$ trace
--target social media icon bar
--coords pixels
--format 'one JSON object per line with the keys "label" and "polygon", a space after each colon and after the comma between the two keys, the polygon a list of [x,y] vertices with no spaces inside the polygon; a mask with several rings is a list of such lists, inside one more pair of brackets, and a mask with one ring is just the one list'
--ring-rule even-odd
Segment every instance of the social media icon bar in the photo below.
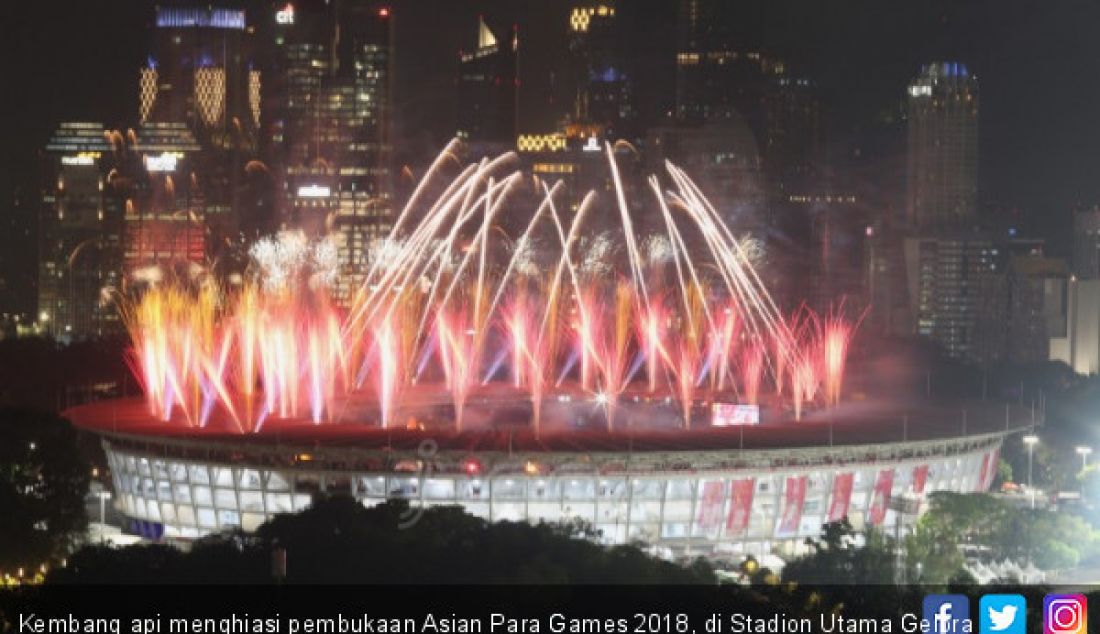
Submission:
{"label": "social media icon bar", "polygon": [[959,634],[970,631],[969,599],[964,595],[926,595],[923,601],[922,608],[922,616],[928,627],[931,634]]}
{"label": "social media icon bar", "polygon": [[1052,594],[1044,596],[1043,610],[1044,634],[1086,634],[1088,630],[1087,625],[1087,600],[1084,595],[1076,594]]}
{"label": "social media icon bar", "polygon": [[979,616],[980,634],[994,633],[999,634],[1026,634],[1026,599],[1020,594],[990,594],[982,597],[979,604]]}

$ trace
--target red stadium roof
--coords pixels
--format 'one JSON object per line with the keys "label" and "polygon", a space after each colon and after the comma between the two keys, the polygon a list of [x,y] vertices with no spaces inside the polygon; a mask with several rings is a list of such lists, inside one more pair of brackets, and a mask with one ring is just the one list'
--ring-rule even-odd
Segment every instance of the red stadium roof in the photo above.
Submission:
{"label": "red stadium roof", "polygon": [[120,436],[224,442],[251,446],[282,445],[405,451],[416,450],[425,441],[434,442],[439,450],[458,451],[573,452],[639,452],[765,449],[858,445],[943,439],[1023,430],[1032,424],[1031,412],[1020,407],[1007,410],[1005,405],[982,402],[864,406],[814,413],[812,420],[770,423],[753,426],[716,428],[701,421],[692,429],[603,431],[588,428],[544,431],[537,437],[529,428],[513,426],[462,431],[434,428],[425,430],[387,429],[353,422],[314,424],[302,421],[269,421],[260,432],[242,434],[221,429],[192,427],[176,422],[167,423],[151,417],[140,399],[119,399],[75,407],[64,414],[79,427],[91,431]]}

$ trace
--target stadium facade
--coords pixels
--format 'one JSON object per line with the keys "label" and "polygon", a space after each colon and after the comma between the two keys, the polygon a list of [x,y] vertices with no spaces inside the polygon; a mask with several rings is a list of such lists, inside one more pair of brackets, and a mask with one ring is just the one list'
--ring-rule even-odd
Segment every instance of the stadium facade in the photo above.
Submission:
{"label": "stadium facade", "polygon": [[611,543],[642,541],[673,553],[723,558],[793,551],[808,537],[819,535],[823,523],[847,517],[855,527],[876,526],[892,534],[917,518],[929,493],[936,491],[970,492],[987,490],[993,484],[1002,439],[1023,427],[1011,424],[1007,411],[1000,423],[927,426],[920,435],[896,424],[791,423],[744,428],[636,434],[576,432],[538,439],[513,430],[452,433],[374,429],[345,424],[334,429],[294,429],[252,437],[152,431],[156,425],[122,425],[101,406],[78,408],[74,421],[99,432],[109,461],[119,510],[131,519],[133,530],[148,537],[187,540],[224,529],[253,530],[276,514],[303,510],[319,494],[346,493],[369,507],[393,498],[408,499],[413,506],[459,505],[471,514],[495,521],[588,521]]}

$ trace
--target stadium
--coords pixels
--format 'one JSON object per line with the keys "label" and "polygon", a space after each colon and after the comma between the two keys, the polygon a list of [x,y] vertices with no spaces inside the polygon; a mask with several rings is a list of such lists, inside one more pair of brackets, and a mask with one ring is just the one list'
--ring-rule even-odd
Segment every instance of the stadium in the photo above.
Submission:
{"label": "stadium", "polygon": [[367,506],[395,498],[410,500],[412,507],[457,504],[470,513],[494,521],[589,521],[608,543],[645,542],[672,556],[691,554],[721,559],[795,551],[806,537],[819,536],[822,523],[846,517],[856,526],[874,525],[891,532],[914,520],[927,493],[942,490],[964,492],[987,490],[994,477],[999,449],[1005,436],[1031,424],[1027,412],[964,404],[913,409],[886,412],[850,413],[846,421],[808,421],[682,431],[608,432],[601,430],[576,430],[537,437],[521,429],[463,431],[384,430],[360,425],[289,425],[246,436],[168,427],[149,416],[141,401],[116,401],[72,409],[68,414],[78,426],[100,434],[109,461],[119,510],[132,520],[133,530],[150,538],[191,539],[223,529],[252,530],[274,515],[304,509],[320,492],[350,494]]}
{"label": "stadium", "polygon": [[[334,260],[332,246],[291,231],[260,241],[251,249],[252,267],[234,289],[200,277],[155,284],[121,307],[132,343],[128,360],[145,396],[84,406],[68,412],[74,423],[102,435],[120,507],[141,535],[187,540],[227,528],[253,529],[274,515],[303,509],[320,493],[347,493],[370,506],[392,498],[408,499],[413,507],[456,504],[489,521],[588,521],[608,543],[645,542],[672,556],[699,554],[716,558],[791,551],[825,523],[847,517],[856,525],[898,530],[930,490],[985,491],[993,480],[1003,436],[1024,426],[1024,417],[972,405],[916,404],[880,396],[893,389],[843,398],[850,345],[865,313],[837,303],[820,313],[796,302],[781,309],[756,269],[766,262],[752,236],[740,236],[683,171],[667,163],[665,181],[649,176],[650,203],[629,204],[611,144],[605,147],[611,185],[570,207],[560,189],[509,169],[510,155],[456,169],[452,145],[440,155],[394,223],[391,234],[350,270]],[[634,228],[639,208],[664,227],[653,234]],[[356,281],[358,292],[343,299],[333,292],[335,280]],[[900,364],[890,357],[886,375]]]}

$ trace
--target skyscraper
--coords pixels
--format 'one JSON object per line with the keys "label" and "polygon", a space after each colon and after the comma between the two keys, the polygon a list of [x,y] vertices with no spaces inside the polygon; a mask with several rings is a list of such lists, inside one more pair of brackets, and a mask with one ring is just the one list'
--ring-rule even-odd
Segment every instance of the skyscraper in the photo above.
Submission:
{"label": "skyscraper", "polygon": [[[242,9],[179,2],[155,8],[150,54],[139,75],[139,112],[142,131],[150,126],[184,124],[198,142],[201,151],[191,158],[189,173],[175,175],[176,186],[182,185],[180,175],[192,181],[188,209],[203,225],[207,255],[211,259],[221,258],[239,242],[240,223],[237,215],[243,204],[245,164],[259,155],[258,134],[262,110],[261,95],[263,78],[254,55],[254,31]],[[164,209],[144,209],[139,206],[138,213],[158,213]]]}
{"label": "skyscraper", "polygon": [[621,138],[632,139],[641,132],[635,127],[636,115],[630,65],[623,46],[620,22],[614,2],[606,1],[589,4],[583,3],[572,6],[569,17],[569,83],[571,108],[566,117],[572,124],[597,125],[607,139],[614,140]]}
{"label": "skyscraper", "polygon": [[202,148],[187,124],[147,122],[134,131],[112,133],[112,144],[119,150],[120,162],[119,175],[111,179],[112,190],[125,198],[124,215],[124,271],[130,282],[156,281],[167,269],[206,263],[208,239],[205,212],[205,193],[198,175]]}
{"label": "skyscraper", "polygon": [[44,331],[61,340],[76,340],[116,334],[120,331],[119,317],[113,305],[113,295],[120,287],[122,262],[122,203],[107,184],[113,165],[113,150],[101,123],[67,122],[61,124],[51,137],[43,155],[42,205],[39,216],[38,323]]}
{"label": "skyscraper", "polygon": [[822,163],[822,127],[817,83],[809,78],[794,73],[786,61],[780,57],[748,47],[745,42],[737,40],[729,27],[732,16],[722,14],[729,7],[720,0],[682,0],[678,3],[676,70],[676,118],[683,125],[698,125],[726,114],[732,107],[742,116],[755,137],[759,149],[769,206],[773,210],[786,205],[791,196],[816,197],[823,194],[816,181]]}
{"label": "skyscraper", "polygon": [[715,19],[717,6],[712,0],[679,0],[677,8],[676,99],[676,116],[680,121],[700,121],[706,118],[708,102],[713,101],[708,89],[713,85],[714,66],[725,64],[722,57],[712,57],[709,53],[731,49],[732,45],[723,21]]}
{"label": "skyscraper", "polygon": [[360,0],[306,0],[278,6],[265,18],[273,29],[273,61],[270,142],[277,183],[282,192],[285,225],[303,230],[313,236],[329,235],[336,242],[341,276],[335,292],[338,301],[347,301],[362,282],[372,241],[388,235],[391,225],[392,203],[390,117],[393,16],[388,6]]}
{"label": "skyscraper", "polygon": [[1073,216],[1073,235],[1072,272],[1080,279],[1095,279],[1100,278],[1100,206],[1091,208],[1075,210]]}
{"label": "skyscraper", "polygon": [[920,230],[955,227],[973,223],[977,210],[978,117],[979,105],[977,80],[964,63],[940,62],[926,65],[908,87],[908,107],[907,218],[911,227]]}
{"label": "skyscraper", "polygon": [[500,40],[481,15],[479,16],[477,44],[473,51],[461,51],[458,87],[456,136],[472,143],[512,144],[517,136],[517,111],[519,83],[518,74],[518,35],[515,25],[504,41]]}
{"label": "skyscraper", "polygon": [[737,231],[759,229],[760,218],[758,213],[763,197],[763,187],[761,175],[761,159],[755,137],[742,116],[736,109],[728,108],[724,114],[713,112],[705,124],[698,126],[670,126],[650,129],[646,145],[648,168],[653,173],[664,173],[664,160],[670,160],[690,173],[729,226]]}
{"label": "skyscraper", "polygon": [[904,240],[904,253],[909,291],[910,311],[915,321],[915,334],[936,342],[949,357],[982,362],[996,359],[1003,351],[1008,311],[1008,297],[1001,250],[990,238],[979,234],[961,234],[948,237],[909,237]]}

